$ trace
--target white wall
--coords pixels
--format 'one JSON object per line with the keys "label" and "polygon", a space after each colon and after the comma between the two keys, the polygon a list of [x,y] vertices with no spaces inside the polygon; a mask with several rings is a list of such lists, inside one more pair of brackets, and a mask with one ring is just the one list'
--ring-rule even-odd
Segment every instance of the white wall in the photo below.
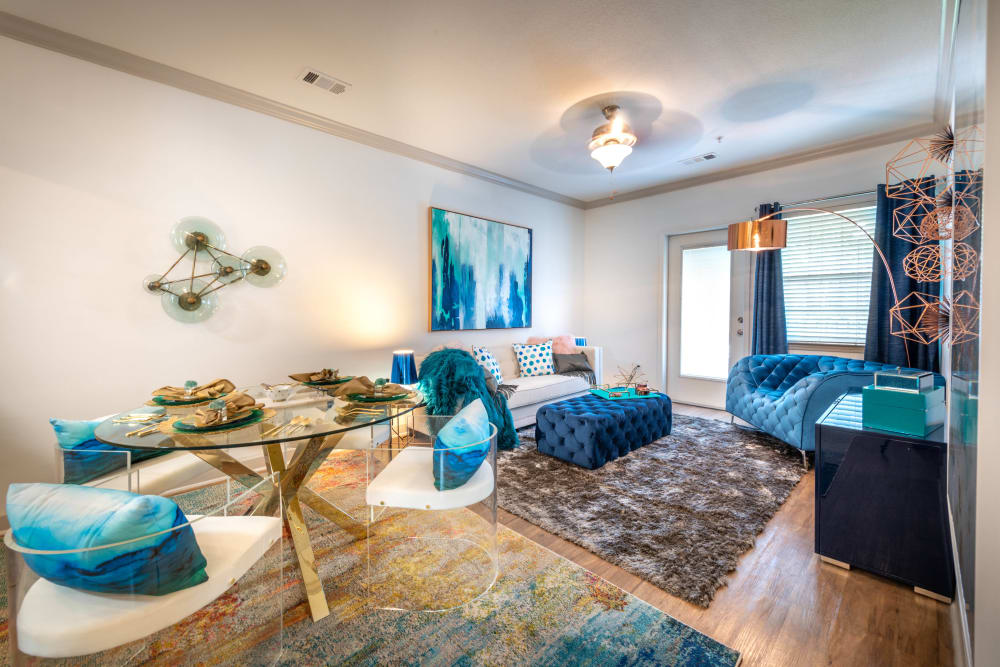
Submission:
{"label": "white wall", "polygon": [[[0,39],[0,216],[0,291],[3,400],[0,404],[0,491],[11,481],[51,480],[54,457],[49,417],[88,418],[137,406],[161,384],[226,377],[239,384],[281,380],[287,373],[328,366],[356,374],[388,374],[392,349],[405,346],[421,350],[455,338],[487,344],[522,339],[531,334],[576,333],[582,326],[578,319],[583,247],[582,211],[10,40]],[[428,334],[428,207],[433,205],[534,228],[533,330]],[[204,324],[186,325],[173,321],[139,285],[145,275],[166,269],[175,258],[167,233],[178,218],[196,213],[220,223],[234,249],[269,244],[284,254],[290,270],[284,283],[270,291],[242,285],[220,290],[221,309]]]}
{"label": "white wall", "polygon": [[1000,298],[1000,232],[992,226],[1000,223],[1000,93],[1000,3],[992,2],[987,13],[986,110],[985,128],[986,140],[983,199],[981,324],[979,417],[976,453],[976,493],[974,641],[974,664],[981,667],[1000,664],[1000,533],[997,529],[997,516],[1000,511],[1000,426],[1000,410],[995,409],[1000,401]]}
{"label": "white wall", "polygon": [[636,363],[641,364],[651,381],[664,385],[661,375],[661,302],[665,236],[717,228],[751,217],[760,202],[794,202],[870,190],[884,181],[884,163],[898,152],[903,144],[892,144],[677,191],[588,210],[586,216],[583,334],[605,347],[605,373]]}

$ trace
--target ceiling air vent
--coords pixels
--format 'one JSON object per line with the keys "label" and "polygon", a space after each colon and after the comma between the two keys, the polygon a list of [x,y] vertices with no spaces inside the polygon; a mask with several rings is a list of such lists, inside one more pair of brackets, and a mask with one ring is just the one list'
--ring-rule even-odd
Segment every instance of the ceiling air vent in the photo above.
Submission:
{"label": "ceiling air vent", "polygon": [[704,154],[684,159],[679,161],[679,164],[686,166],[691,166],[706,161],[715,159],[719,156],[714,152],[710,152]]}
{"label": "ceiling air vent", "polygon": [[343,94],[351,88],[351,84],[314,69],[308,68],[303,70],[299,77],[300,81],[312,86],[315,86],[337,95]]}

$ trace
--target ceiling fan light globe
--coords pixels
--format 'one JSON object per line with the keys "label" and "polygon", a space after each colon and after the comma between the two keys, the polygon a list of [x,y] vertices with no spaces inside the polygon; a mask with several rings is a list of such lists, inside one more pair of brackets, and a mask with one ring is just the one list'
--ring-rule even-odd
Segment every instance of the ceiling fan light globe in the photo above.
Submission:
{"label": "ceiling fan light globe", "polygon": [[612,170],[618,167],[622,162],[632,151],[632,147],[628,145],[615,142],[609,142],[594,148],[591,152],[591,157],[596,160],[606,169]]}

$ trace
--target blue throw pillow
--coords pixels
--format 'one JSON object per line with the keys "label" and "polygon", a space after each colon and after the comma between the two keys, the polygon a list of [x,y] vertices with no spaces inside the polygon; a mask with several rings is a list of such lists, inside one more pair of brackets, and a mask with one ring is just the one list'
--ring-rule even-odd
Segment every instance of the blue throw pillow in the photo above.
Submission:
{"label": "blue throw pillow", "polygon": [[[75,485],[37,483],[33,484],[10,484],[7,495],[7,514],[16,543],[27,548],[48,551],[71,551],[59,554],[22,554],[26,563],[41,577],[63,586],[105,593],[163,595],[207,581],[206,561],[184,514],[173,500],[157,496],[145,496],[123,491]],[[115,544],[164,531],[177,526],[184,527],[144,539],[90,551],[77,550]]]}
{"label": "blue throw pillow", "polygon": [[477,471],[489,453],[491,427],[485,407],[480,399],[476,399],[461,410],[442,427],[435,438],[433,468],[436,489],[441,490],[454,489],[466,483]]}
{"label": "blue throw pillow", "polygon": [[[64,475],[63,481],[67,483],[80,484],[90,481],[126,466],[126,452],[131,451],[131,459],[132,463],[167,454],[168,450],[160,451],[135,449],[131,450],[100,442],[95,439],[95,429],[104,420],[73,420],[49,419],[56,433],[58,444],[62,450]],[[163,408],[152,408],[150,412],[163,411]]]}

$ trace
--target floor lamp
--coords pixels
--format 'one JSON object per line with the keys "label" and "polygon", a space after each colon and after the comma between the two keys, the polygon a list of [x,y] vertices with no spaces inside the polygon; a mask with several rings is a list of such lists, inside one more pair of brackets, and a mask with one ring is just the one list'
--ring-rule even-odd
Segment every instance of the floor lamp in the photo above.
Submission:
{"label": "floor lamp", "polygon": [[[852,219],[838,212],[826,209],[803,207],[792,207],[758,218],[729,225],[727,249],[731,251],[746,251],[757,252],[765,250],[776,250],[786,247],[787,233],[787,221],[776,217],[790,212],[804,212],[829,214],[845,220],[860,230],[872,244],[884,267],[889,281],[894,306],[900,303],[890,266],[882,250],[869,232]],[[908,327],[895,307],[891,311],[891,317],[897,319],[902,326]],[[908,366],[910,363],[909,347],[904,345]]]}

